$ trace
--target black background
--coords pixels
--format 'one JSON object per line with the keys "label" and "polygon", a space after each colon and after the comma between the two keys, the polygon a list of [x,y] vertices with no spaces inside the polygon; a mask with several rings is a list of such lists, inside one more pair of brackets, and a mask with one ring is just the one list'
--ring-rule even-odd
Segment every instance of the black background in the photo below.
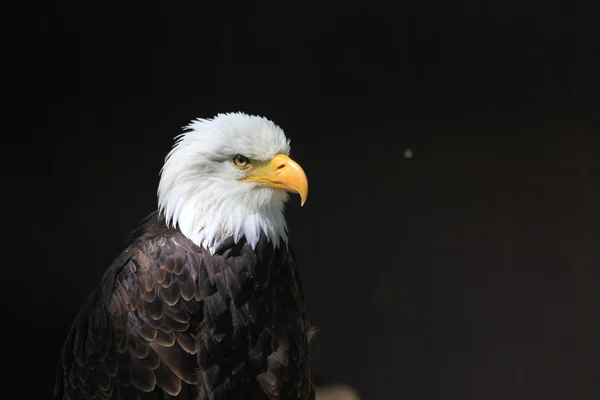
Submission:
{"label": "black background", "polygon": [[[56,358],[72,319],[131,229],[155,207],[158,172],[175,135],[193,118],[213,116],[216,112],[241,111],[263,115],[280,124],[292,140],[292,156],[305,168],[311,184],[308,202],[302,209],[294,198],[287,209],[292,238],[302,270],[310,317],[320,331],[314,342],[316,372],[330,380],[352,384],[365,399],[591,399],[600,396],[599,252],[600,180],[598,93],[600,86],[597,13],[576,3],[552,1],[373,2],[181,1],[19,3],[5,9],[4,88],[6,119],[3,140],[4,220],[15,223],[6,228],[3,301],[4,363],[17,376],[3,387],[24,390],[22,398],[46,398],[52,391]],[[413,149],[413,158],[404,158],[405,149]]]}

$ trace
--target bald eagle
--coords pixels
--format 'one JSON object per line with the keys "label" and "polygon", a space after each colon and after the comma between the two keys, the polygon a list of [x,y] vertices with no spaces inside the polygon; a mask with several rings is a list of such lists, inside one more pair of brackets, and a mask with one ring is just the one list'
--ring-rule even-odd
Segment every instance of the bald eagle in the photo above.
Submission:
{"label": "bald eagle", "polygon": [[305,304],[298,268],[288,240],[284,209],[289,193],[298,193],[303,205],[309,192],[307,178],[302,168],[289,157],[290,143],[280,128],[265,118],[239,113],[231,113],[192,121],[176,140],[162,167],[158,188],[158,207],[129,236],[121,253],[113,260],[96,289],[90,294],[73,322],[60,354],[54,400],[97,399],[216,399],[315,399],[308,345],[312,331],[305,315]]}

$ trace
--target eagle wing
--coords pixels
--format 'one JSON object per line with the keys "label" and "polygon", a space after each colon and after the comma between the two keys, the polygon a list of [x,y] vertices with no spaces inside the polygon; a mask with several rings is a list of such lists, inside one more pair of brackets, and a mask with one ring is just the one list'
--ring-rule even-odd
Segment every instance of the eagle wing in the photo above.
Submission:
{"label": "eagle wing", "polygon": [[193,267],[202,263],[202,254],[188,249],[185,243],[177,243],[177,235],[163,234],[128,247],[120,257],[115,260],[104,276],[100,287],[88,297],[73,324],[63,347],[59,363],[55,399],[160,399],[178,395],[182,398],[193,398],[195,387],[198,382],[195,338],[203,319],[202,304],[196,299],[203,294],[196,285],[198,268]]}
{"label": "eagle wing", "polygon": [[226,243],[213,254],[196,246],[177,230],[169,229],[154,214],[134,234],[125,250],[112,264],[104,275],[100,287],[89,296],[72,325],[61,354],[54,400],[109,399],[190,399],[249,398],[253,399],[314,398],[308,350],[309,329],[304,312],[305,308],[300,280],[293,255],[286,250],[275,251],[264,239],[255,251],[246,242]]}

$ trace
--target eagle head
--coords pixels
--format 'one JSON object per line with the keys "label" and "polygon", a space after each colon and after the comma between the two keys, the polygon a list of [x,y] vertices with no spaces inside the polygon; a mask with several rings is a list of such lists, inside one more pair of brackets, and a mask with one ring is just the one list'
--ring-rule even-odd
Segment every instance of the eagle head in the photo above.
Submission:
{"label": "eagle head", "polygon": [[283,210],[290,192],[299,194],[303,206],[308,194],[308,181],[303,169],[289,157],[290,143],[282,129],[266,118],[239,113],[219,114],[211,119],[197,119],[185,127],[185,132],[177,137],[174,146],[167,156],[162,169],[158,190],[159,211],[163,214],[168,225],[179,228],[182,233],[200,247],[213,251],[220,241],[230,237],[237,241],[244,237],[254,248],[262,234],[277,247],[281,241],[287,242],[287,230]]}

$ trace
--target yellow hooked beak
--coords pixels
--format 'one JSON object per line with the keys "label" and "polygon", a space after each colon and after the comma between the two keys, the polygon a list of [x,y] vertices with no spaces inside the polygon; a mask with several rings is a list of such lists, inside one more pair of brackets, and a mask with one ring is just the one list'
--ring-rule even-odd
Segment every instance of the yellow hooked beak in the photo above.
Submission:
{"label": "yellow hooked beak", "polygon": [[308,193],[308,183],[306,175],[300,165],[284,154],[277,154],[271,161],[250,167],[249,172],[246,177],[240,179],[240,181],[258,183],[258,187],[278,189],[299,194],[301,199],[301,207],[305,203]]}

